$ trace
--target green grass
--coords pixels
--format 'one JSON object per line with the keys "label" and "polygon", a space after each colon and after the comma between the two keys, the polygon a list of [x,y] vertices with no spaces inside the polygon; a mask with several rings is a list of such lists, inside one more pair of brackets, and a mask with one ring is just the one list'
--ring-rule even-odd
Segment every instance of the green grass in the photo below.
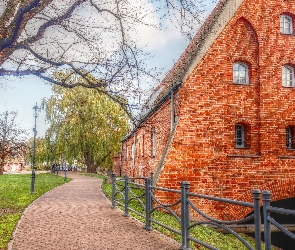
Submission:
{"label": "green grass", "polygon": [[[239,250],[248,249],[234,236],[230,234],[225,234],[217,232],[210,227],[202,226],[197,226],[190,230],[190,235],[195,238],[206,243],[215,247],[222,250]],[[161,211],[154,211],[152,217],[153,219],[158,221],[178,231],[182,230],[179,223],[175,218],[169,214],[165,213]],[[152,227],[157,230],[166,235],[180,242],[181,242],[181,237],[177,234],[170,231],[155,223],[152,223]],[[106,196],[111,200],[112,194],[112,184],[102,183],[102,189]],[[140,204],[135,199],[129,203],[131,208],[144,214],[144,210]],[[245,235],[241,236],[253,247],[256,245],[253,239]],[[144,223],[145,223],[145,219],[131,211],[130,210],[129,214]],[[194,249],[208,249],[192,242],[191,242],[191,248]],[[124,211],[124,208],[119,205],[117,206]],[[104,176],[95,176],[104,179]],[[138,195],[140,191],[136,190],[136,194]]]}
{"label": "green grass", "polygon": [[[26,207],[43,194],[57,186],[64,184],[64,178],[56,175],[46,174],[36,174],[35,183],[35,193],[30,195],[31,181],[31,175],[23,174],[12,174],[10,175],[0,175],[0,250],[6,249],[9,242],[14,229],[17,223]],[[68,182],[72,179],[67,178],[66,182]]]}

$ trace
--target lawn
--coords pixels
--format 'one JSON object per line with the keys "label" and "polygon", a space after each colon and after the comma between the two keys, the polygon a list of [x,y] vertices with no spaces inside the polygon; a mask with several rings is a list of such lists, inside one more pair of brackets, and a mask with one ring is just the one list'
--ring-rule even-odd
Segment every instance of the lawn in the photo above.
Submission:
{"label": "lawn", "polygon": [[[64,184],[64,178],[59,176],[50,174],[37,174],[35,180],[35,193],[30,195],[31,181],[31,175],[25,174],[18,174],[0,175],[0,249],[2,250],[7,249],[7,246],[11,238],[11,236],[16,225],[26,207],[43,194],[57,186]],[[66,182],[68,182],[72,179],[67,178]]]}

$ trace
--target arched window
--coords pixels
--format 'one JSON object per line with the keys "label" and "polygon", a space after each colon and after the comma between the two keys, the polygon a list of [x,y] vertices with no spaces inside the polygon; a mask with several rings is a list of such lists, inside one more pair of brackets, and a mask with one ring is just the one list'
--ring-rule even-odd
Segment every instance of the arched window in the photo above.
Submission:
{"label": "arched window", "polygon": [[233,77],[234,83],[239,84],[247,84],[249,83],[249,79],[248,74],[249,74],[248,70],[248,66],[247,65],[243,63],[237,62],[238,63],[234,63],[233,68]]}
{"label": "arched window", "polygon": [[288,15],[284,14],[280,16],[280,32],[283,34],[292,34],[293,32],[292,21],[292,17]]}
{"label": "arched window", "polygon": [[284,65],[282,68],[282,86],[287,87],[294,87],[294,68],[288,65]]}

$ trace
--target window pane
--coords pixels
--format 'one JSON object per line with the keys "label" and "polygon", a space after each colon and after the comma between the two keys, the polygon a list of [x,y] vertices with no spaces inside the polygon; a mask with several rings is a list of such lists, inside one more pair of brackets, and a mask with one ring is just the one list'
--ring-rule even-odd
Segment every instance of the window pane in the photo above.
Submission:
{"label": "window pane", "polygon": [[285,15],[281,15],[280,18],[280,29],[281,33],[286,34],[291,34],[293,33],[292,28],[292,18],[289,16]]}
{"label": "window pane", "polygon": [[233,77],[234,83],[237,83],[244,84],[248,83],[248,67],[246,65],[239,63],[235,63],[233,66]]}
{"label": "window pane", "polygon": [[293,148],[293,142],[292,144],[293,138],[293,127],[287,127],[286,130],[286,148],[290,149]]}
{"label": "window pane", "polygon": [[244,126],[242,125],[236,125],[236,132],[235,130],[236,136],[235,134],[236,139],[235,137],[236,142],[236,146],[243,147],[244,145]]}
{"label": "window pane", "polygon": [[247,73],[243,70],[240,71],[240,76],[241,78],[245,78],[246,74]]}
{"label": "window pane", "polygon": [[246,67],[244,65],[240,64],[239,67],[239,71],[246,71]]}
{"label": "window pane", "polygon": [[233,69],[234,71],[238,71],[239,69],[239,64],[235,63]]}
{"label": "window pane", "polygon": [[286,87],[292,87],[294,82],[294,72],[293,68],[285,66],[283,66],[282,69],[282,85]]}

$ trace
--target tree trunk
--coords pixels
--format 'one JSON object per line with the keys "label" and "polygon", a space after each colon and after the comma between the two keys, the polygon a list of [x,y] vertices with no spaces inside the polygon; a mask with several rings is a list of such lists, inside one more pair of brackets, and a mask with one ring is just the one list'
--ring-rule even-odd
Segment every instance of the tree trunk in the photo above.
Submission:
{"label": "tree trunk", "polygon": [[93,162],[93,158],[92,158],[90,153],[88,150],[86,153],[85,151],[84,157],[87,168],[87,173],[94,173],[95,171],[95,167]]}
{"label": "tree trunk", "polygon": [[5,158],[1,157],[0,168],[0,175],[3,175],[4,171]]}

